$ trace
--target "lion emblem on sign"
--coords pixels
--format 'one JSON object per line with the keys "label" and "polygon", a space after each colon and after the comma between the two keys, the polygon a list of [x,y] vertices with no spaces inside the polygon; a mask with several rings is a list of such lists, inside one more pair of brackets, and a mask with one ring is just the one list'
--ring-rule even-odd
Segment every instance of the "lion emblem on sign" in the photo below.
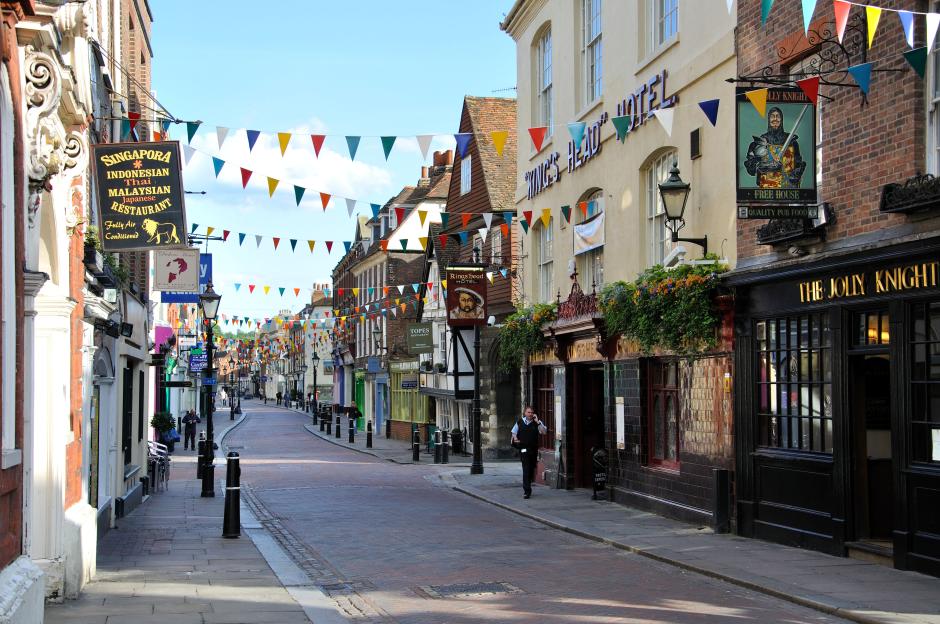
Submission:
{"label": "lion emblem on sign", "polygon": [[156,245],[167,244],[178,244],[181,242],[174,223],[159,223],[151,219],[144,219],[141,225],[143,229],[149,236],[148,242]]}

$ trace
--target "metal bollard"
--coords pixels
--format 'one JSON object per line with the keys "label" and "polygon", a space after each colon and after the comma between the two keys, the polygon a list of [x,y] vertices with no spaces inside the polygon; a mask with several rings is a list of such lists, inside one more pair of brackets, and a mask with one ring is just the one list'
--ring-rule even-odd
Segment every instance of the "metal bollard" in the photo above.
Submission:
{"label": "metal bollard", "polygon": [[200,434],[200,438],[197,443],[197,448],[196,477],[198,481],[202,479],[205,461],[206,441],[204,438],[204,434]]}
{"label": "metal bollard", "polygon": [[317,409],[314,408],[312,411],[312,425],[316,427],[318,420],[318,413]]}
{"label": "metal bollard", "polygon": [[355,443],[356,419],[351,416],[348,419],[348,441],[351,445]]}
{"label": "metal bollard", "polygon": [[233,451],[227,454],[227,467],[223,525],[222,537],[227,538],[240,538],[240,477],[239,454]]}
{"label": "metal bollard", "polygon": [[325,421],[326,434],[328,438],[332,433],[332,418],[325,416],[321,420],[321,431],[323,431],[324,421]]}
{"label": "metal bollard", "polygon": [[366,442],[366,448],[373,448],[373,425],[371,420],[367,421]]}
{"label": "metal bollard", "polygon": [[413,430],[413,443],[412,447],[413,455],[413,462],[420,462],[420,433],[416,426]]}
{"label": "metal bollard", "polygon": [[386,418],[385,435],[386,439],[390,439],[391,437],[391,427],[392,423],[391,418],[390,416]]}
{"label": "metal bollard", "polygon": [[340,440],[341,436],[341,417],[338,413],[336,417],[335,428],[335,438]]}
{"label": "metal bollard", "polygon": [[732,491],[731,482],[731,473],[729,469],[715,468],[713,471],[713,479],[715,495],[714,501],[713,516],[715,524],[714,529],[715,533],[730,533],[730,528]]}
{"label": "metal bollard", "polygon": [[438,464],[442,463],[442,441],[441,432],[439,429],[435,431],[434,440],[434,463]]}
{"label": "metal bollard", "polygon": [[442,430],[442,464],[449,464],[449,452],[450,448],[449,443],[449,432],[446,430]]}

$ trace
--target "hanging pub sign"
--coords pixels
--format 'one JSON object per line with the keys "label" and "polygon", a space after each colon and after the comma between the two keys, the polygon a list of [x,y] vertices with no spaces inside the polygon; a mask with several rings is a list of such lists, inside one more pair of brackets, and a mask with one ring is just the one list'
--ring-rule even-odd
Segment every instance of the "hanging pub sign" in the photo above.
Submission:
{"label": "hanging pub sign", "polygon": [[[816,112],[814,103],[798,88],[766,88],[766,105],[761,112],[758,106],[761,102],[752,103],[747,94],[755,90],[738,87],[736,101],[736,183],[738,204],[793,205],[817,204],[816,173]],[[744,213],[750,218],[757,218],[758,212]]]}
{"label": "hanging pub sign", "polygon": [[486,319],[486,308],[487,284],[483,266],[452,266],[447,271],[447,293],[446,304],[448,325],[456,327],[469,327],[483,325]]}
{"label": "hanging pub sign", "polygon": [[105,252],[182,247],[186,246],[186,225],[178,141],[163,142],[100,144],[92,146],[95,182],[98,194],[100,237]]}
{"label": "hanging pub sign", "polygon": [[433,324],[429,322],[423,323],[411,323],[406,328],[406,342],[409,353],[413,354],[426,353],[431,353],[434,351],[433,330]]}

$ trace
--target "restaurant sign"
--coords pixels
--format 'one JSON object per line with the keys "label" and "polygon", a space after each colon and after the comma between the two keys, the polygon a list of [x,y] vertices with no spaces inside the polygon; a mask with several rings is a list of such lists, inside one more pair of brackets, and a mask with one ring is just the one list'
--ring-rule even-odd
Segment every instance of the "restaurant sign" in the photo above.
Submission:
{"label": "restaurant sign", "polygon": [[406,341],[409,353],[413,354],[426,353],[431,353],[434,351],[433,330],[433,324],[429,322],[425,323],[413,323],[408,325],[406,329]]}
{"label": "restaurant sign", "polygon": [[178,141],[102,144],[92,146],[93,167],[100,219],[100,240],[105,251],[117,251],[185,247],[187,235]]}

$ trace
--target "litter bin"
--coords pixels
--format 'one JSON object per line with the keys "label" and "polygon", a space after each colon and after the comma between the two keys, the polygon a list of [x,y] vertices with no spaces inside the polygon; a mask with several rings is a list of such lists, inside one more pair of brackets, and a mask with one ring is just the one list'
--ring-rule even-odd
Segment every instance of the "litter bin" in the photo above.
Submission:
{"label": "litter bin", "polygon": [[464,441],[462,432],[457,429],[453,429],[450,436],[451,437],[452,449],[454,454],[464,454]]}

